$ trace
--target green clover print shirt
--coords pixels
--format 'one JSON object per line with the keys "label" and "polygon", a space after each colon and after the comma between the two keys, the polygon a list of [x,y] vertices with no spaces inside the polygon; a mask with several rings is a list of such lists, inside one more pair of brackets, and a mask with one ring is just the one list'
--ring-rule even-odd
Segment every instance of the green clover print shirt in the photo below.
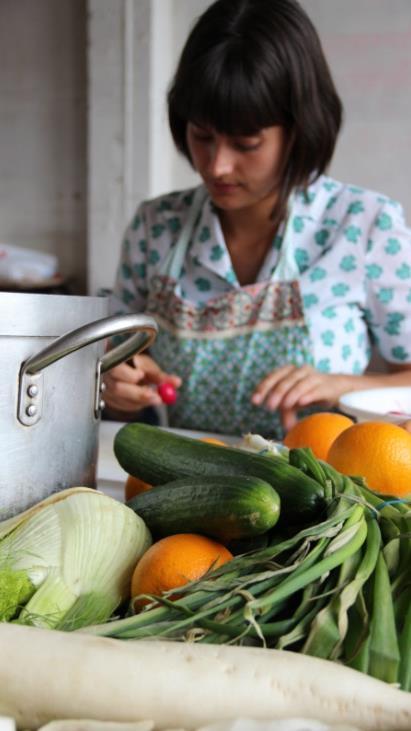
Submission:
{"label": "green clover print shirt", "polygon": [[[411,363],[411,230],[406,226],[401,205],[380,194],[322,176],[304,191],[297,191],[293,210],[292,229],[295,237],[294,248],[306,318],[310,328],[315,366],[321,372],[359,374],[368,366],[373,342],[385,360],[394,363]],[[144,312],[151,281],[176,240],[187,216],[194,190],[186,190],[167,194],[141,204],[125,234],[111,306],[113,313]],[[178,286],[178,294],[197,305],[240,286],[235,275],[216,211],[207,196],[195,226]],[[258,282],[268,281],[275,267],[282,244],[281,227],[258,275]]]}

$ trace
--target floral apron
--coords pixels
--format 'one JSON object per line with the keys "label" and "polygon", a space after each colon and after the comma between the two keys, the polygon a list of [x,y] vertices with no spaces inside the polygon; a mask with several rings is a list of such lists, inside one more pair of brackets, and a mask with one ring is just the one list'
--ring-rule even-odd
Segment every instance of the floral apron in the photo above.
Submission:
{"label": "floral apron", "polygon": [[169,424],[174,427],[239,435],[251,432],[278,439],[283,436],[279,414],[251,404],[251,396],[261,380],[276,368],[291,363],[298,366],[313,363],[312,348],[308,326],[305,320],[298,280],[298,268],[294,256],[291,225],[292,215],[289,211],[279,260],[270,281],[245,286],[214,298],[204,305],[195,305],[177,295],[176,290],[189,243],[206,195],[204,188],[200,187],[195,194],[188,218],[160,273],[153,280],[146,311],[155,317],[159,325],[159,333],[149,352],[165,371],[176,373],[183,379],[176,404],[169,408]]}

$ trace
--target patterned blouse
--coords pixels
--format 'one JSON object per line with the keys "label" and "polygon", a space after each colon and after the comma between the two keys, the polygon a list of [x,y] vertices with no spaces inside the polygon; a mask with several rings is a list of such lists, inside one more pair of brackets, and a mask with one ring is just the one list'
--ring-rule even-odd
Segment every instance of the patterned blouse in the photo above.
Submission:
{"label": "patterned blouse", "polygon": [[[402,364],[411,362],[411,230],[406,226],[401,206],[383,195],[322,176],[305,191],[296,191],[291,223],[294,236],[294,253],[299,272],[299,282],[312,341],[315,367],[322,372],[361,374],[369,362],[373,342],[385,361]],[[185,222],[193,195],[194,189],[163,195],[140,205],[125,235],[112,302],[113,313],[144,312],[151,279],[158,272]],[[233,268],[220,224],[211,200],[207,197],[195,226],[176,293],[198,305],[240,286]],[[283,226],[275,237],[257,278],[258,282],[268,281],[274,273],[282,242]]]}

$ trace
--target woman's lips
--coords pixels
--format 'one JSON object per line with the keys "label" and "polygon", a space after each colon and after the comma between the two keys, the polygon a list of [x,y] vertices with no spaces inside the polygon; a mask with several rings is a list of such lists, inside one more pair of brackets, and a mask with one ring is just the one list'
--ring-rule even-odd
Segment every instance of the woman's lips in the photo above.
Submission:
{"label": "woman's lips", "polygon": [[220,194],[229,194],[239,191],[240,185],[236,183],[209,182],[209,189],[214,192]]}

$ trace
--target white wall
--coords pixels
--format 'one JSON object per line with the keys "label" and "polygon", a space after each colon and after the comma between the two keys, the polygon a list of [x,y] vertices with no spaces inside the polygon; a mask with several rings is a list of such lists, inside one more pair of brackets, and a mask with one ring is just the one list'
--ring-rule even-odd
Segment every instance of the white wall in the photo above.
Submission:
{"label": "white wall", "polygon": [[85,0],[0,0],[0,242],[31,247],[58,255],[62,273],[69,276],[76,291],[85,291],[86,233],[86,68],[85,33],[86,17]]}
{"label": "white wall", "polygon": [[411,222],[411,0],[304,0],[303,4],[319,31],[334,77],[345,107],[345,122],[331,170],[336,177],[383,192],[402,202]]}
{"label": "white wall", "polygon": [[[391,196],[402,203],[411,222],[411,0],[301,0],[302,5],[310,16],[319,32],[334,78],[345,108],[345,120],[330,173],[339,179],[378,190]],[[175,58],[195,17],[210,4],[207,0],[174,0],[174,48]],[[172,167],[173,184],[177,187],[191,184],[195,177],[180,156],[173,152]]]}
{"label": "white wall", "polygon": [[[63,272],[71,277],[76,291],[82,291],[87,276],[89,293],[112,285],[122,232],[139,199],[193,183],[196,178],[185,161],[174,152],[166,121],[165,92],[185,37],[196,16],[208,6],[208,0],[0,0],[0,239],[58,254]],[[411,0],[301,0],[318,28],[346,109],[346,120],[331,170],[336,177],[380,190],[402,201],[411,222]],[[88,54],[88,80],[86,76],[86,54]],[[86,102],[90,113],[86,120]]]}
{"label": "white wall", "polygon": [[140,200],[170,188],[172,146],[166,124],[164,98],[173,62],[171,57],[173,18],[172,0],[95,0],[89,0],[89,42],[88,55],[89,77],[89,116],[88,243],[88,290],[94,295],[99,289],[112,287],[119,254],[120,242],[126,225]]}

